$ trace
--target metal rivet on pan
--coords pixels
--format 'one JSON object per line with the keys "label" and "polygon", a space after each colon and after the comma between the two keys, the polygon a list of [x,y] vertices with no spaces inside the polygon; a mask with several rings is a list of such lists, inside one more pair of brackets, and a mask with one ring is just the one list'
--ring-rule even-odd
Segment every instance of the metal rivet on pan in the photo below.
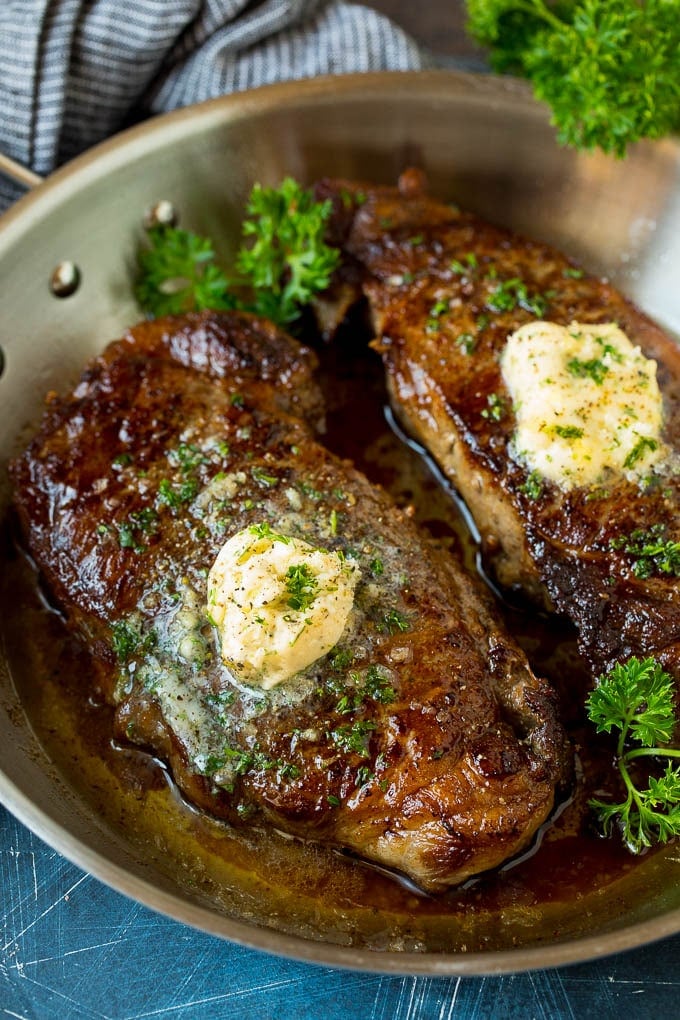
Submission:
{"label": "metal rivet on pan", "polygon": [[77,265],[69,260],[66,260],[59,263],[53,271],[50,280],[50,288],[53,295],[59,298],[65,298],[70,296],[78,289],[81,279],[81,274]]}
{"label": "metal rivet on pan", "polygon": [[172,203],[167,200],[160,200],[146,212],[144,219],[144,224],[147,229],[156,226],[176,226],[178,219],[178,215]]}

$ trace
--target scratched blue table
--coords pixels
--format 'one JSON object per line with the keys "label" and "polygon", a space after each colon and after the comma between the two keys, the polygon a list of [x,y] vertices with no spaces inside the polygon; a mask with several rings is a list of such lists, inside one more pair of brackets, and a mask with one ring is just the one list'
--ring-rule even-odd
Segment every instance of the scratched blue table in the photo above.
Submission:
{"label": "scratched blue table", "polygon": [[385,977],[312,966],[270,956],[227,943],[156,914],[112,891],[65,860],[0,808],[0,900],[2,907],[0,970],[0,1016],[31,1020],[154,1018],[158,1020],[270,1020],[454,1020],[458,1018],[526,1020],[568,1017],[599,1020],[635,1014],[637,1019],[680,1016],[680,936],[638,950],[588,964],[513,976],[470,978]]}

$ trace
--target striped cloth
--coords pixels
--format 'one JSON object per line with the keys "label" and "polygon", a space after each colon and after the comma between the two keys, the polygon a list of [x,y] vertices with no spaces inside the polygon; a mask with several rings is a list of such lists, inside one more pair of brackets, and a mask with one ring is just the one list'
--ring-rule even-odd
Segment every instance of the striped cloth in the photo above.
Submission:
{"label": "striped cloth", "polygon": [[[129,0],[0,0],[0,150],[42,175],[135,120],[209,98],[271,82],[331,73],[423,67],[425,59],[413,41],[385,18],[368,8],[338,0]],[[21,189],[0,176],[0,210],[17,197]]]}

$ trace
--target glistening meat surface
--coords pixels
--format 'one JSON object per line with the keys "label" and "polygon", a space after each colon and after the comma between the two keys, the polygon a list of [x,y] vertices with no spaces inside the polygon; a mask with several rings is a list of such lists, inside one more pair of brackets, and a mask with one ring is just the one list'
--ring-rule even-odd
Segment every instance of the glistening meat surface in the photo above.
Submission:
{"label": "glistening meat surface", "polygon": [[[553,808],[556,786],[569,774],[569,755],[551,687],[532,675],[524,657],[499,624],[489,604],[446,554],[432,545],[382,491],[318,444],[313,430],[323,415],[310,352],[260,319],[230,312],[142,323],[91,363],[71,395],[50,399],[41,428],[25,454],[12,464],[15,500],[27,543],[66,619],[93,650],[93,685],[115,708],[116,735],[152,750],[170,764],[179,787],[195,805],[235,824],[261,824],[263,819],[290,833],[350,850],[363,858],[407,875],[425,890],[438,891],[502,862],[524,847]],[[252,527],[335,552],[361,574],[345,629],[332,650],[269,691],[237,681],[222,661],[216,631],[208,617],[207,575],[225,540]]]}
{"label": "glistening meat surface", "polygon": [[[680,604],[678,576],[680,532],[678,450],[680,443],[680,349],[664,332],[605,281],[589,276],[550,246],[521,238],[428,196],[421,176],[407,171],[397,188],[328,181],[317,186],[318,195],[334,199],[333,242],[341,246],[346,259],[323,310],[327,327],[363,292],[368,299],[376,338],[373,345],[383,358],[393,407],[408,431],[430,451],[465,499],[479,529],[485,558],[502,585],[519,588],[550,610],[567,615],[576,624],[581,650],[596,674],[633,655],[655,655],[676,677],[680,677]],[[656,359],[664,406],[663,442],[673,451],[663,470],[638,480],[613,476],[596,485],[565,489],[536,478],[513,452],[514,410],[501,370],[500,357],[509,335],[522,325],[542,318],[558,324],[616,322],[647,357]],[[664,553],[651,560],[649,551],[660,544],[672,552],[673,565],[659,566]]]}

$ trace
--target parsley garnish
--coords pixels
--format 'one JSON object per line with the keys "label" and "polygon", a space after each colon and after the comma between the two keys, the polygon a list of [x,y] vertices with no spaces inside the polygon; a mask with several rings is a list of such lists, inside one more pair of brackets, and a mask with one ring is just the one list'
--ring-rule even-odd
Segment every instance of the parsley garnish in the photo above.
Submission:
{"label": "parsley garnish", "polygon": [[537,470],[533,470],[527,477],[524,483],[519,486],[519,491],[531,499],[537,499],[541,496],[543,489],[543,484],[541,476]]}
{"label": "parsley garnish", "polygon": [[518,278],[512,278],[497,285],[487,299],[487,306],[494,312],[510,311],[519,306],[539,318],[543,316],[547,310],[548,304],[547,296],[536,293],[531,294],[526,284]]}
{"label": "parsley garnish", "polygon": [[627,469],[631,468],[644,456],[646,451],[655,452],[658,448],[658,442],[651,437],[641,436],[626,457],[623,463],[623,467]]}
{"label": "parsley garnish", "polygon": [[123,620],[113,624],[111,642],[113,650],[120,662],[126,662],[136,653],[144,654],[152,647],[156,639],[155,631],[151,630],[143,636],[140,629],[127,621]]}
{"label": "parsley garnish", "polygon": [[365,696],[382,704],[389,704],[395,701],[396,694],[389,681],[389,678],[383,675],[376,666],[372,665],[367,668],[364,687],[363,689]]}
{"label": "parsley garnish", "polygon": [[666,530],[666,525],[658,522],[646,530],[642,529],[634,529],[629,537],[625,536],[609,540],[610,547],[616,550],[621,549],[634,558],[633,573],[643,580],[654,574],[668,574],[680,578],[680,541],[663,540]]}
{"label": "parsley garnish", "polygon": [[117,525],[119,546],[124,549],[130,548],[137,553],[145,552],[146,546],[141,540],[141,536],[154,534],[158,528],[158,513],[152,508],[148,507],[130,513],[125,521]]}
{"label": "parsley garnish", "polygon": [[172,509],[178,509],[182,504],[190,502],[194,499],[198,491],[198,482],[194,479],[188,479],[182,482],[178,485],[173,486],[168,479],[162,479],[159,485],[157,500],[158,504],[162,505],[166,505]]}
{"label": "parsley garnish", "polygon": [[251,469],[251,475],[254,481],[256,481],[262,488],[272,488],[279,484],[279,477],[268,472],[262,467],[256,466]]}
{"label": "parsley garnish", "polygon": [[[632,657],[624,664],[617,664],[609,674],[599,678],[598,685],[587,698],[588,716],[600,732],[620,731],[617,747],[617,764],[626,792],[625,800],[617,804],[593,798],[589,803],[598,813],[604,831],[607,835],[615,822],[619,828],[624,841],[631,851],[638,853],[656,841],[663,842],[680,833],[680,767],[673,767],[670,762],[659,778],[649,777],[647,789],[639,789],[630,774],[629,765],[635,760],[644,756],[680,758],[680,751],[666,746],[671,741],[677,722],[674,712],[674,689],[672,679],[653,658],[639,659]],[[641,746],[625,750],[629,741]]]}
{"label": "parsley garnish", "polygon": [[345,671],[351,664],[354,657],[352,652],[348,649],[339,649],[333,656],[330,661],[333,670],[339,672]]}
{"label": "parsley garnish", "polygon": [[449,308],[448,302],[444,300],[439,300],[430,308],[428,318],[426,322],[426,331],[431,333],[439,330],[440,325],[439,321],[444,314],[448,312]]}
{"label": "parsley garnish", "polygon": [[609,370],[608,366],[601,359],[595,359],[583,360],[576,358],[572,358],[567,363],[567,370],[572,374],[580,378],[591,378],[597,385],[601,385]]}
{"label": "parsley garnish", "polygon": [[462,350],[464,354],[469,355],[474,350],[476,343],[475,339],[472,334],[466,332],[458,335],[454,341],[457,346]]}
{"label": "parsley garnish", "polygon": [[463,256],[461,260],[453,259],[450,264],[450,269],[454,274],[463,276],[467,274],[472,270],[476,269],[478,265],[478,261],[476,255],[473,253],[468,253]]}
{"label": "parsley garnish", "polygon": [[250,772],[264,772],[276,769],[281,778],[297,778],[300,774],[300,769],[296,766],[278,759],[272,759],[256,748],[244,750],[225,747],[222,756],[209,755],[202,771],[207,774],[212,774],[228,766],[235,775],[240,776]]}
{"label": "parsley garnish", "polygon": [[390,609],[383,617],[378,629],[384,632],[391,634],[408,631],[410,628],[410,621],[407,615],[402,613],[395,609]]}
{"label": "parsley garnish", "polygon": [[189,473],[208,461],[208,458],[199,447],[189,444],[181,443],[176,450],[171,450],[168,456],[171,462],[177,464],[183,473]]}
{"label": "parsley garnish", "polygon": [[303,612],[310,608],[317,596],[318,582],[316,576],[308,565],[304,562],[299,564],[291,564],[286,573],[286,589],[289,596],[286,603],[289,607],[297,611]]}
{"label": "parsley garnish", "polygon": [[231,309],[235,306],[235,299],[228,291],[228,282],[224,274],[214,263],[215,255],[211,240],[180,228],[156,225],[148,230],[149,247],[138,252],[139,275],[135,287],[135,296],[141,307],[154,317],[191,311]]}
{"label": "parsley garnish", "polygon": [[367,668],[362,684],[360,674],[356,673],[351,674],[351,678],[357,686],[353,691],[344,694],[337,703],[335,710],[343,715],[359,710],[367,699],[383,704],[390,704],[396,700],[396,693],[391,685],[389,677],[383,675],[377,667],[373,665]]}
{"label": "parsley garnish", "polygon": [[570,439],[581,438],[584,432],[583,428],[572,425],[563,426],[558,424],[553,426],[552,431],[561,438]]}
{"label": "parsley garnish", "polygon": [[500,421],[503,417],[505,413],[505,405],[503,400],[498,394],[492,393],[487,396],[487,407],[481,411],[482,418],[489,420]]}
{"label": "parsley garnish", "polygon": [[332,208],[331,201],[316,202],[310,189],[306,190],[291,178],[285,178],[279,188],[264,188],[257,184],[253,189],[247,207],[248,218],[243,225],[243,235],[251,244],[242,246],[237,256],[237,268],[246,278],[253,292],[255,311],[278,323],[286,324],[298,319],[301,309],[314,295],[327,287],[340,258],[339,251],[326,245],[324,238]]}
{"label": "parsley garnish", "polygon": [[371,733],[375,730],[376,726],[374,722],[367,720],[358,720],[351,724],[340,726],[326,735],[343,751],[357,754],[361,757],[365,758],[369,757],[368,745],[370,740]]}
{"label": "parsley garnish", "polygon": [[496,71],[527,76],[537,97],[552,106],[552,119],[560,143],[588,150],[600,145],[603,150],[623,156],[627,145],[643,137],[660,138],[678,127],[680,120],[680,21],[677,3],[664,0],[576,0],[570,3],[554,4],[539,0],[467,0],[468,30],[479,43],[490,48],[491,64]]}
{"label": "parsley garnish", "polygon": [[149,246],[138,254],[138,277],[134,292],[141,307],[152,316],[181,313],[193,310],[243,308],[263,315],[279,324],[288,324],[296,320],[314,295],[327,287],[340,258],[339,251],[325,244],[324,235],[332,207],[330,201],[316,202],[312,193],[287,177],[278,188],[253,187],[242,230],[243,242],[237,254],[236,264],[240,277],[230,280],[214,263],[215,254],[210,240],[188,231],[172,227],[152,227],[148,233]]}
{"label": "parsley garnish", "polygon": [[273,531],[269,523],[265,521],[258,524],[251,525],[248,529],[249,533],[258,538],[265,538],[269,539],[273,542],[280,542],[287,545],[291,542],[289,537]]}

